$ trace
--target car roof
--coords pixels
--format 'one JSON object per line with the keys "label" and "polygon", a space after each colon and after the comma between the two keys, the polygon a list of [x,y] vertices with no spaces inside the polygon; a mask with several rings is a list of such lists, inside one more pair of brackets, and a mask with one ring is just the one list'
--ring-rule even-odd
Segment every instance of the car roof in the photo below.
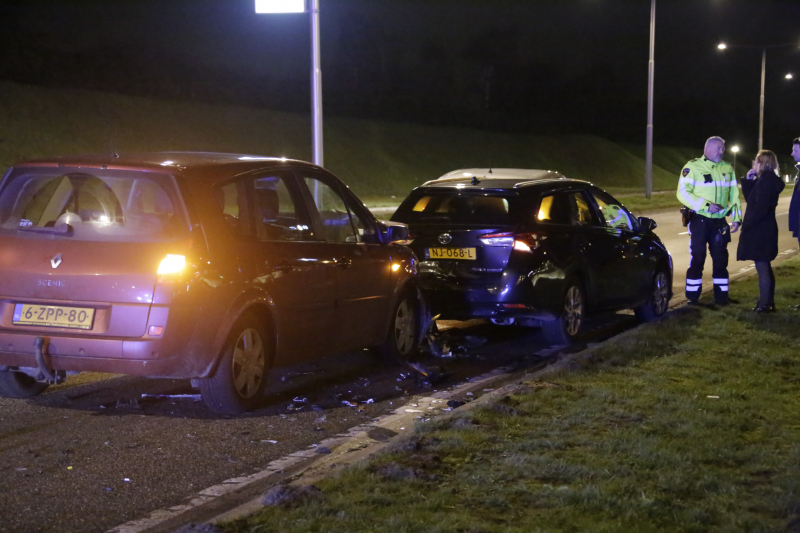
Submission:
{"label": "car roof", "polygon": [[570,179],[555,171],[537,169],[493,168],[469,168],[451,171],[437,179],[424,183],[421,187],[437,189],[503,190],[517,190],[534,186],[549,186],[560,184],[566,186],[570,184],[589,184],[585,181]]}
{"label": "car roof", "polygon": [[273,165],[278,166],[289,163],[311,167],[317,167],[309,163],[289,159],[254,155],[210,152],[172,151],[156,152],[91,154],[64,156],[24,161],[15,165],[15,167],[48,166],[119,169],[172,170],[181,172],[210,167],[227,167],[235,172]]}

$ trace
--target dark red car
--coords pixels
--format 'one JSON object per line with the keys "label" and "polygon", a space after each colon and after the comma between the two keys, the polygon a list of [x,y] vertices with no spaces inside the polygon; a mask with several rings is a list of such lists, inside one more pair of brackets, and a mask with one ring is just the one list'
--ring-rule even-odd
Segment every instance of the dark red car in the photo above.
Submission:
{"label": "dark red car", "polygon": [[30,397],[82,370],[158,377],[196,379],[208,408],[221,413],[238,413],[250,407],[261,396],[271,367],[300,363],[323,356],[374,346],[395,357],[414,351],[423,329],[424,306],[418,292],[416,258],[409,248],[392,244],[407,238],[407,227],[380,223],[344,184],[323,168],[300,161],[230,154],[168,152],[124,155],[67,157],[21,163],[8,170],[0,186],[0,395],[17,398]]}

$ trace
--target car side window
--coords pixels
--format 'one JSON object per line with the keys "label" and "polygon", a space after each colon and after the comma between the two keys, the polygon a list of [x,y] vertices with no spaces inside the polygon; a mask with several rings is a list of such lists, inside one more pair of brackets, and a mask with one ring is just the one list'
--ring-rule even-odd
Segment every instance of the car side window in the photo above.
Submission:
{"label": "car side window", "polygon": [[303,179],[309,190],[319,213],[323,228],[322,233],[325,240],[331,242],[351,243],[372,242],[376,232],[371,223],[361,218],[348,204],[345,198],[335,189],[325,181],[314,175],[305,175]]}
{"label": "car side window", "polygon": [[245,185],[243,181],[239,180],[229,182],[225,184],[218,186],[214,189],[214,193],[225,223],[229,230],[233,235],[246,237],[251,235],[246,197]]}
{"label": "car side window", "polygon": [[587,226],[596,224],[595,218],[585,196],[579,191],[567,193],[567,203],[569,207],[570,224],[574,226]]}
{"label": "car side window", "polygon": [[604,219],[607,226],[616,229],[624,229],[634,231],[638,231],[639,227],[638,220],[617,201],[609,195],[601,191],[592,190],[591,193]]}
{"label": "car side window", "polygon": [[569,207],[566,196],[563,194],[544,195],[541,199],[538,210],[535,217],[537,222],[541,223],[558,224],[562,224],[566,225],[570,224]]}
{"label": "car side window", "polygon": [[291,191],[287,176],[279,174],[272,174],[256,177],[253,181],[253,199],[256,236],[259,240],[268,241],[296,241],[311,240],[311,224],[305,212],[297,208],[298,203]]}

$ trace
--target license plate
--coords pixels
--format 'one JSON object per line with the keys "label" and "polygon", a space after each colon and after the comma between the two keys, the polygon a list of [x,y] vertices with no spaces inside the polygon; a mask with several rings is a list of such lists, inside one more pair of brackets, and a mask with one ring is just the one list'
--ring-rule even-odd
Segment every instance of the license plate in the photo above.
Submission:
{"label": "license plate", "polygon": [[427,258],[432,259],[445,259],[468,260],[476,260],[476,248],[428,248],[426,251]]}
{"label": "license plate", "polygon": [[15,304],[12,323],[16,325],[28,325],[80,329],[92,329],[95,308],[83,308],[29,304]]}

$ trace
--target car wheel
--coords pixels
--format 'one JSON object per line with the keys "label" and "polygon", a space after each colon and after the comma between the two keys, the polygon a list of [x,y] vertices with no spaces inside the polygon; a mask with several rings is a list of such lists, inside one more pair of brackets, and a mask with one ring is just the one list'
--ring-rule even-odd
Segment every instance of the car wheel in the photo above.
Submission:
{"label": "car wheel", "polygon": [[420,321],[418,300],[408,290],[399,300],[395,306],[386,340],[379,348],[379,352],[383,359],[388,362],[403,361],[408,359],[417,351],[418,345]]}
{"label": "car wheel", "polygon": [[19,399],[30,398],[38,395],[48,388],[48,384],[38,382],[26,374],[19,372],[9,370],[0,372],[0,396]]}
{"label": "car wheel", "polygon": [[642,305],[634,309],[635,314],[638,319],[643,322],[650,322],[655,320],[661,316],[667,311],[670,297],[669,276],[665,270],[658,270],[654,276],[650,291],[647,301]]}
{"label": "car wheel", "polygon": [[550,345],[566,345],[571,344],[580,331],[583,321],[585,305],[583,292],[580,284],[576,281],[570,281],[564,294],[564,298],[560,316],[555,320],[542,322],[542,328],[545,338]]}
{"label": "car wheel", "polygon": [[202,399],[209,409],[219,414],[240,414],[253,407],[262,395],[268,379],[268,366],[270,350],[265,328],[255,316],[245,314],[233,327],[225,347],[217,369],[213,377],[199,381]]}

